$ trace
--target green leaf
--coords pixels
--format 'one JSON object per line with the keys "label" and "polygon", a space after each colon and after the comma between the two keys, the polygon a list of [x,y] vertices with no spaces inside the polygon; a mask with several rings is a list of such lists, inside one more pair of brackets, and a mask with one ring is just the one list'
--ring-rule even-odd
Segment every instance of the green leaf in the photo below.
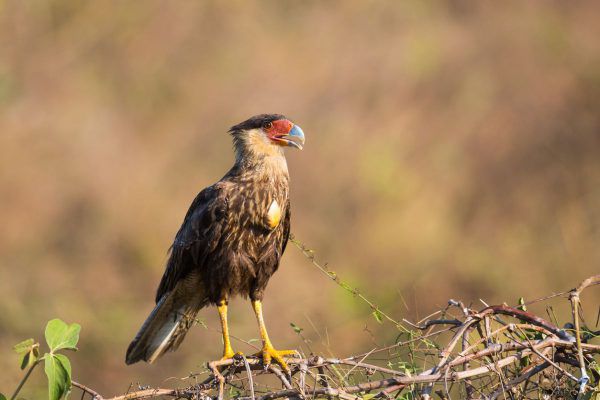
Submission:
{"label": "green leaf", "polygon": [[79,335],[81,328],[80,324],[75,323],[68,325],[60,319],[54,319],[49,321],[46,327],[45,333],[45,337],[51,352],[54,352],[61,349],[66,349],[77,350],[76,346],[79,339]]}
{"label": "green leaf", "polygon": [[381,311],[379,309],[375,309],[372,314],[378,323],[383,323],[383,315]]}
{"label": "green leaf", "polygon": [[54,354],[46,353],[44,357],[45,361],[45,370],[48,380],[49,400],[59,400],[66,397],[71,388],[71,366],[67,357],[61,354]]}
{"label": "green leaf", "polygon": [[70,361],[67,356],[66,356],[62,354],[58,354],[54,356],[59,359],[63,367],[67,373],[68,379],[68,385],[70,391],[71,385],[71,381],[72,371]]}
{"label": "green leaf", "polygon": [[20,356],[20,365],[21,371],[25,369],[32,366],[37,360],[39,356],[39,343],[34,343],[34,339],[28,339],[21,342],[14,346],[13,348]]}
{"label": "green leaf", "polygon": [[229,391],[230,398],[233,398],[238,397],[242,394],[240,390],[233,386],[230,386]]}
{"label": "green leaf", "polygon": [[304,329],[298,326],[292,322],[290,324],[291,328],[292,327],[296,334],[301,334],[301,333],[303,330]]}
{"label": "green leaf", "polygon": [[23,354],[21,361],[21,365],[20,366],[21,370],[23,370],[32,366],[38,360],[39,354],[39,348],[38,350],[39,345],[34,346],[29,352]]}
{"label": "green leaf", "polygon": [[34,344],[34,339],[30,338],[19,343],[12,347],[17,354],[22,354],[22,353],[30,351],[30,350]]}
{"label": "green leaf", "polygon": [[346,290],[352,292],[354,291],[353,287],[352,287],[348,284],[344,282],[340,282],[340,286]]}
{"label": "green leaf", "polygon": [[525,302],[523,297],[520,297],[518,301],[519,306],[517,308],[523,311],[527,311],[527,306],[526,308]]}
{"label": "green leaf", "polygon": [[6,396],[1,393],[0,394],[0,400],[7,400]]}
{"label": "green leaf", "polygon": [[596,391],[590,392],[592,391],[585,393],[581,398],[581,400],[597,400],[598,398],[597,393]]}

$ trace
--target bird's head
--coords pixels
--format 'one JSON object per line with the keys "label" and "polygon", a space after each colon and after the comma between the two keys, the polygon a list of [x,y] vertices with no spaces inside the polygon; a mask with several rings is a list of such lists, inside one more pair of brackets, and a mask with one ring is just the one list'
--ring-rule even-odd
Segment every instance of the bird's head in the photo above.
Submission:
{"label": "bird's head", "polygon": [[276,114],[262,114],[253,117],[232,127],[229,131],[232,135],[234,139],[234,143],[238,157],[259,157],[283,155],[283,149],[288,146],[302,150],[305,140],[304,134],[301,128],[282,115]]}

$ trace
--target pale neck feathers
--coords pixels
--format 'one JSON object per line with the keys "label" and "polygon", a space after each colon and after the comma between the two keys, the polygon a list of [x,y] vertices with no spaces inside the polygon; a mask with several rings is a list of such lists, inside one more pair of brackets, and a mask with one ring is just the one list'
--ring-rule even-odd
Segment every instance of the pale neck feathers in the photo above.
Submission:
{"label": "pale neck feathers", "polygon": [[234,145],[236,157],[236,165],[243,170],[251,172],[260,176],[271,177],[284,177],[288,179],[289,175],[283,147],[272,143],[260,130],[254,129],[248,131],[243,135],[238,135],[234,136]]}

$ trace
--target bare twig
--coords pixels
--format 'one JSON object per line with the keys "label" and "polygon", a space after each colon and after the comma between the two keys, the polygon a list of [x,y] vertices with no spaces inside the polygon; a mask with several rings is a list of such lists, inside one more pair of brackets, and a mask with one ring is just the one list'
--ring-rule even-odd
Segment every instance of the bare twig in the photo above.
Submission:
{"label": "bare twig", "polygon": [[[72,384],[96,400],[129,400],[163,398],[223,400],[227,388],[235,389],[239,400],[253,400],[339,398],[346,400],[356,399],[369,393],[372,398],[393,399],[406,389],[413,395],[421,394],[423,399],[431,398],[432,393],[437,393],[442,398],[455,398],[454,393],[464,393],[468,399],[494,399],[504,396],[513,399],[530,399],[543,397],[542,380],[551,381],[553,393],[576,391],[581,395],[590,389],[588,368],[592,358],[600,356],[600,345],[587,343],[582,332],[588,332],[580,317],[580,294],[584,289],[600,283],[600,275],[588,279],[570,292],[573,322],[573,329],[564,330],[540,316],[506,305],[487,305],[479,311],[465,307],[462,302],[453,300],[450,304],[460,308],[462,314],[454,317],[447,308],[430,314],[428,319],[415,324],[403,321],[415,331],[407,331],[409,338],[389,346],[376,347],[366,352],[343,358],[313,356],[305,358],[286,358],[292,374],[288,377],[276,365],[271,365],[265,370],[260,357],[245,357],[214,361],[207,363],[209,376],[202,382],[180,388],[142,389],[108,399],[88,387],[76,382]],[[260,382],[264,375],[270,375],[282,383],[284,389],[278,389]],[[433,330],[437,325],[447,325],[445,329]],[[396,319],[388,318],[398,326]],[[376,310],[380,309],[367,300]],[[577,369],[581,377],[577,378]]]}

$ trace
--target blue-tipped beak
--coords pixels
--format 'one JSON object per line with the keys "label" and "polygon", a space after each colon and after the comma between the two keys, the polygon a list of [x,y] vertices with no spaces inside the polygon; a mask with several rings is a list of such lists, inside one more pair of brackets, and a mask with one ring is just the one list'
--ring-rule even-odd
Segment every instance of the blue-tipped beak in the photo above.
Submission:
{"label": "blue-tipped beak", "polygon": [[297,125],[293,125],[292,129],[285,135],[280,138],[286,141],[288,146],[291,146],[302,150],[303,146],[305,142],[305,137],[303,132],[301,128]]}

